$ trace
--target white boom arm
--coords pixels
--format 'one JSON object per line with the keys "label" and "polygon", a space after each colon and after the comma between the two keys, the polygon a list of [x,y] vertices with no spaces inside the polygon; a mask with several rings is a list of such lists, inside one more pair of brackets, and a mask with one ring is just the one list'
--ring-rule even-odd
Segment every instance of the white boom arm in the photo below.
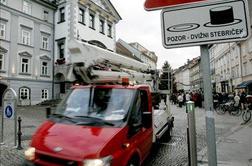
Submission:
{"label": "white boom arm", "polygon": [[[68,44],[68,49],[71,55],[72,70],[68,71],[73,73],[77,76],[77,80],[81,79],[83,81],[87,83],[96,82],[106,82],[117,81],[123,77],[128,77],[130,80],[143,83],[146,81],[152,80],[151,75],[145,72],[150,71],[150,66],[138,61],[121,55],[104,49],[98,47],[93,45],[76,40],[70,40]],[[111,67],[116,69],[114,70],[109,69],[107,70],[95,70],[93,67],[100,64],[113,66]]]}

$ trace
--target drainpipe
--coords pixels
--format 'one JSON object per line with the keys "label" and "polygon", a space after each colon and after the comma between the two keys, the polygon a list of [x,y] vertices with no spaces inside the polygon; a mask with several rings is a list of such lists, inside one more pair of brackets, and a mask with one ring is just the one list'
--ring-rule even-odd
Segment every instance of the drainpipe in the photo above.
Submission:
{"label": "drainpipe", "polygon": [[53,40],[53,49],[52,53],[53,51],[52,64],[52,99],[56,98],[54,96],[54,89],[55,89],[54,85],[55,77],[54,79],[55,69],[55,65],[54,67],[55,63],[54,65],[55,61],[55,10],[53,13],[53,36],[52,34]]}

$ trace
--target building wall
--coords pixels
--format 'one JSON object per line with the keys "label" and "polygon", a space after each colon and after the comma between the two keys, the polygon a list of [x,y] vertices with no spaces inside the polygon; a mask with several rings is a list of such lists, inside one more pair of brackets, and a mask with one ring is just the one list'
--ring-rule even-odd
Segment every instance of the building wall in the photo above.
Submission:
{"label": "building wall", "polygon": [[[0,39],[1,47],[8,51],[4,54],[4,67],[0,71],[2,82],[7,83],[10,87],[15,89],[18,95],[19,93],[18,89],[25,85],[29,85],[30,89],[32,95],[30,99],[32,104],[38,103],[42,101],[41,94],[42,88],[47,87],[49,91],[48,99],[52,98],[51,97],[52,92],[52,79],[53,51],[53,13],[54,11],[53,6],[49,7],[48,8],[48,4],[41,4],[34,1],[28,1],[31,5],[31,13],[27,14],[23,12],[23,0],[7,0],[5,4],[0,4],[0,22],[6,25],[5,37]],[[23,44],[22,39],[22,30],[28,31],[30,34],[30,45]],[[22,73],[21,70],[22,67],[21,62],[21,58],[25,58],[29,59],[28,68],[29,68],[28,72]],[[41,75],[41,70],[42,62],[47,62],[48,74],[46,75]],[[46,50],[42,48],[42,36],[48,37],[48,48]],[[48,20],[44,21],[44,10],[48,11]],[[38,86],[32,86],[36,84]],[[47,82],[45,87],[45,82]]]}

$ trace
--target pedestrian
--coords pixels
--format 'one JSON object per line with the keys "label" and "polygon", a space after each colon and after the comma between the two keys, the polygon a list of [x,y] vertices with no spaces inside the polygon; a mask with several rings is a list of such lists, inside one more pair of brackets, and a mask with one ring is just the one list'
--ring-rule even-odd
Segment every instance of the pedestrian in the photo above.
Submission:
{"label": "pedestrian", "polygon": [[186,96],[186,102],[190,101],[191,100],[191,96],[187,91],[185,98]]}
{"label": "pedestrian", "polygon": [[245,108],[246,96],[245,91],[242,91],[240,98],[241,108],[243,111]]}
{"label": "pedestrian", "polygon": [[235,107],[239,107],[240,103],[240,98],[237,92],[234,98],[234,103],[235,101],[234,105]]}
{"label": "pedestrian", "polygon": [[179,108],[180,107],[182,107],[183,103],[183,97],[181,93],[180,93],[178,97]]}

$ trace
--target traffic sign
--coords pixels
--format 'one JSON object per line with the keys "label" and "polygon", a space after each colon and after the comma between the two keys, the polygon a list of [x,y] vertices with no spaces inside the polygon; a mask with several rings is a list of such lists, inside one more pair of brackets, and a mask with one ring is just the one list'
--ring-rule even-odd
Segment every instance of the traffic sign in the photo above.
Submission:
{"label": "traffic sign", "polygon": [[179,5],[191,4],[197,2],[202,1],[206,1],[204,0],[146,0],[144,4],[144,6],[145,10],[149,10],[148,11],[160,9],[168,7],[173,7]]}
{"label": "traffic sign", "polygon": [[249,37],[250,31],[249,15],[248,8],[248,4],[246,0],[230,0],[228,1],[220,1],[217,3],[205,3],[187,6],[183,6],[169,9],[164,9],[161,13],[162,30],[162,34],[163,46],[166,48],[174,48],[190,46],[197,46],[207,44],[212,44],[228,42],[240,41],[245,40]]}
{"label": "traffic sign", "polygon": [[12,103],[10,103],[6,105],[4,109],[4,117],[8,119],[13,119],[15,111],[14,107]]}

